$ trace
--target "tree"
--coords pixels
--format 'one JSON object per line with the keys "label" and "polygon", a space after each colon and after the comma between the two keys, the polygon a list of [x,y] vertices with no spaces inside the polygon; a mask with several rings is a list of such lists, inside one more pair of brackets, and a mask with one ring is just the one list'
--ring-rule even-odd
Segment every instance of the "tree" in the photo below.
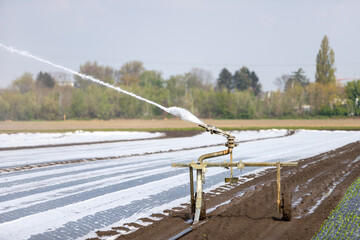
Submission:
{"label": "tree", "polygon": [[283,74],[282,76],[275,79],[274,84],[279,88],[277,89],[281,91],[285,90],[285,88],[286,84],[291,77],[291,75],[287,74]]}
{"label": "tree", "polygon": [[236,71],[233,77],[233,81],[234,87],[241,91],[247,90],[251,88],[252,80],[250,77],[250,72],[248,68],[244,66],[240,69],[241,70]]}
{"label": "tree", "polygon": [[250,74],[251,83],[251,87],[253,92],[255,96],[257,96],[261,93],[262,89],[262,87],[260,83],[259,84],[259,79],[255,72],[253,70]]}
{"label": "tree", "polygon": [[40,113],[40,117],[41,119],[50,120],[59,119],[60,115],[59,106],[57,99],[54,99],[54,97],[48,96],[44,98],[41,104]]}
{"label": "tree", "polygon": [[196,108],[195,109],[194,100],[194,92],[197,92],[197,90],[206,90],[204,91],[211,89],[211,87],[210,82],[212,78],[211,73],[202,69],[197,68],[193,68],[190,72],[184,74],[183,81],[185,82],[185,86],[184,107],[192,112],[194,112]]}
{"label": "tree", "polygon": [[177,75],[175,76],[171,76],[166,82],[166,90],[167,88],[169,94],[168,99],[169,104],[176,106],[183,106],[184,102],[184,97],[186,92],[185,87],[184,75]]}
{"label": "tree", "polygon": [[197,87],[195,88],[206,90],[210,89],[211,83],[213,79],[212,73],[208,71],[203,69],[197,68],[192,68],[190,72],[186,74],[185,73],[185,77],[187,88],[192,88]]}
{"label": "tree", "polygon": [[230,93],[224,90],[220,91],[217,91],[215,97],[215,101],[211,103],[212,110],[214,114],[214,117],[218,118],[227,119],[236,118],[236,103],[235,101],[233,92]]}
{"label": "tree", "polygon": [[21,92],[20,93],[24,94],[28,92],[32,89],[34,85],[34,81],[32,75],[29,73],[25,73],[20,77],[16,79],[16,80],[12,82],[12,87],[17,90]]}
{"label": "tree", "polygon": [[109,119],[111,117],[112,113],[112,107],[109,101],[109,99],[106,93],[104,92],[101,97],[99,104],[99,109],[97,117],[101,119]]}
{"label": "tree", "polygon": [[303,87],[307,86],[309,83],[309,79],[305,76],[304,72],[305,73],[302,68],[300,68],[296,71],[292,72],[292,75],[290,75],[285,84],[285,91],[286,91],[293,88],[297,85],[299,85]]}
{"label": "tree", "polygon": [[10,106],[8,102],[6,102],[0,95],[0,120],[6,120],[9,109],[10,111]]}
{"label": "tree", "polygon": [[139,80],[139,85],[143,87],[153,87],[162,88],[164,84],[164,81],[162,77],[162,74],[159,72],[153,70],[151,71],[145,71],[139,76],[140,82]]}
{"label": "tree", "polygon": [[43,73],[40,71],[37,76],[36,83],[47,88],[54,88],[55,84],[55,81],[49,73],[45,72]]}
{"label": "tree", "polygon": [[232,82],[232,74],[225,68],[223,68],[219,75],[218,79],[217,80],[217,89],[220,90],[224,88],[225,88],[229,91],[232,90],[233,87]]}
{"label": "tree", "polygon": [[256,113],[256,108],[255,104],[256,100],[252,91],[242,91],[240,92],[236,91],[235,93],[234,91],[235,99],[235,108],[237,109],[237,113],[236,118],[247,118],[245,119],[253,118],[255,113]]}
{"label": "tree", "polygon": [[318,52],[316,60],[316,68],[315,81],[318,83],[324,84],[335,83],[335,70],[334,64],[335,60],[334,53],[333,49],[330,48],[329,43],[328,37],[325,35],[321,43],[319,52]]}
{"label": "tree", "polygon": [[294,80],[292,82],[296,83],[291,87],[287,88],[284,94],[283,93],[284,102],[283,106],[285,107],[286,106],[284,113],[284,115],[287,115],[292,116],[298,114],[296,115],[300,115],[304,112],[302,112],[302,107],[304,103],[305,97],[305,93],[304,89],[299,83]]}
{"label": "tree", "polygon": [[241,91],[250,90],[254,93],[255,96],[258,96],[261,92],[262,91],[262,87],[260,83],[259,84],[259,79],[257,75],[254,71],[250,71],[247,67],[243,66],[240,70],[236,71],[233,77],[233,83],[235,87],[236,88]]}
{"label": "tree", "polygon": [[127,86],[135,84],[138,84],[140,80],[140,76],[145,70],[144,66],[143,68],[143,63],[139,61],[130,61],[121,66],[120,71],[119,71],[121,75],[120,79],[121,83],[127,85]]}
{"label": "tree", "polygon": [[355,115],[360,115],[360,80],[356,80],[358,81],[354,81],[348,82],[345,88],[345,91],[347,98],[351,103],[351,108],[353,108],[352,110]]}
{"label": "tree", "polygon": [[309,78],[306,77],[305,74],[304,70],[301,68],[300,68],[296,71],[292,72],[292,74],[291,78],[295,80],[295,82],[300,84],[303,87],[309,84]]}
{"label": "tree", "polygon": [[11,90],[6,90],[1,92],[1,95],[4,101],[1,105],[0,107],[4,107],[5,112],[7,113],[6,116],[7,119],[16,120],[31,120],[35,118],[36,118],[36,114],[37,110],[35,109],[39,107],[39,105],[36,105],[35,98],[35,94],[31,92],[30,92],[23,94],[19,92]]}
{"label": "tree", "polygon": [[70,107],[72,116],[76,118],[81,118],[86,116],[87,109],[86,105],[83,91],[80,89],[78,89],[73,95],[71,100],[71,104]]}
{"label": "tree", "polygon": [[234,73],[233,78],[233,83],[235,88],[241,91],[250,89],[251,85],[251,83],[250,72],[248,68],[243,66],[243,67]]}
{"label": "tree", "polygon": [[[108,66],[104,66],[98,65],[97,61],[91,62],[89,61],[84,64],[80,66],[80,68],[79,72],[93,77],[102,81],[110,84],[114,84],[115,73],[114,69]],[[81,77],[77,76],[75,76],[75,83],[74,85],[79,88],[87,88],[91,83],[91,81],[86,79],[82,79]]]}

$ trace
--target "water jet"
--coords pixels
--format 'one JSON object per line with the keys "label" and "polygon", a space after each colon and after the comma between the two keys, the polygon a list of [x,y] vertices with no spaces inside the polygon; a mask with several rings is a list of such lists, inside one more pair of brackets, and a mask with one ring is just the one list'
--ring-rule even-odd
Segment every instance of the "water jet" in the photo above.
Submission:
{"label": "water jet", "polygon": [[87,75],[57,64],[55,64],[49,61],[36,56],[26,51],[18,50],[12,47],[7,46],[1,43],[0,42],[0,46],[9,52],[18,54],[35,60],[46,64],[51,66],[62,70],[88,80],[115,90],[133,97],[137,99],[151,104],[169,113],[186,121],[192,122],[198,124],[204,124],[199,119],[187,110],[179,107],[165,107],[159,104],[130,92],[102,81],[91,76]]}

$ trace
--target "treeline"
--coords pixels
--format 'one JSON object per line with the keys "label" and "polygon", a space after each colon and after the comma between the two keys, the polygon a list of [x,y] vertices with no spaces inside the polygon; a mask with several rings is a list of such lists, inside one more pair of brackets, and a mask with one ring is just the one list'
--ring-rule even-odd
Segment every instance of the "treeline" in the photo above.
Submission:
{"label": "treeline", "polygon": [[[13,82],[10,87],[0,90],[0,120],[33,120],[41,119],[48,120],[63,119],[65,114],[67,118],[86,119],[97,118],[101,119],[122,118],[160,118],[171,117],[157,107],[111,89],[79,78],[75,78],[74,86],[58,82],[48,73],[39,73],[35,79],[28,72]],[[96,62],[88,62],[80,67],[80,72],[109,83],[165,106],[179,106],[187,109],[202,118],[226,118],[243,117],[250,118],[254,116],[255,108],[249,106],[256,102],[257,98],[251,90],[226,92],[226,90],[218,89],[211,84],[211,74],[205,70],[194,69],[185,74],[173,76],[165,80],[159,72],[145,70],[140,62],[130,62],[126,64],[126,72],[119,73],[107,66],[100,66]],[[233,112],[233,104],[237,104],[235,115]]]}
{"label": "treeline", "polygon": [[[335,80],[334,53],[329,46],[327,37],[325,35],[316,59],[317,68],[315,82],[310,82],[301,68],[289,74],[285,74],[276,79],[275,83],[278,87],[278,91],[263,92],[257,74],[245,66],[231,74],[225,67],[220,73],[214,83],[210,72],[200,69],[193,69],[189,72],[164,79],[158,71],[146,70],[141,62],[133,61],[125,64],[118,70],[108,66],[102,66],[95,62],[87,62],[80,66],[80,72],[116,86],[158,103],[166,107],[175,106],[186,108],[200,118],[220,118],[224,119],[247,118],[256,118],[324,116],[360,116],[360,80],[349,82],[344,86],[337,84]],[[76,77],[74,83],[70,82],[69,77],[40,72],[35,78],[29,72],[14,80],[8,88],[0,90],[0,120],[60,120],[66,118],[78,119],[145,118],[161,118],[172,117],[157,107],[87,80]]]}
{"label": "treeline", "polygon": [[[221,118],[225,119],[244,118],[298,117],[311,116],[339,116],[360,115],[360,107],[358,99],[360,92],[360,81],[348,82],[345,87],[335,84],[309,83],[301,68],[290,75],[284,75],[276,80],[280,90],[265,93],[257,92],[261,85],[255,80],[251,80],[251,75],[243,74],[249,70],[245,67],[238,71],[245,80],[241,84],[236,81],[236,73],[228,75],[228,85],[223,84],[223,73],[228,71],[224,68],[219,75],[216,84],[210,84],[209,75],[205,70],[194,69],[188,73],[171,77],[165,81],[158,72],[145,70],[135,73],[123,74],[116,82],[110,76],[107,80],[121,88],[158,103],[164,106],[178,106],[186,108],[201,118]],[[11,86],[0,91],[0,120],[57,120],[65,118],[86,119],[96,118],[100,119],[123,118],[160,118],[171,117],[157,107],[116,91],[85,80],[77,79],[74,86],[58,83],[47,73],[39,73],[35,80],[30,74],[26,73],[14,81]],[[94,63],[87,63],[83,66],[98,68],[99,74],[97,78],[106,81],[104,67]],[[244,86],[247,81],[247,87],[243,89],[237,86]],[[86,74],[91,74],[87,71],[82,70]]]}

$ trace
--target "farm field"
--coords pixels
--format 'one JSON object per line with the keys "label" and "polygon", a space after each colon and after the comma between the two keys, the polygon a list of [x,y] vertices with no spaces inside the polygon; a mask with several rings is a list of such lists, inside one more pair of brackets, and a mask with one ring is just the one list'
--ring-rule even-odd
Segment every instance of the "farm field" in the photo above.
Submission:
{"label": "farm field", "polygon": [[[275,201],[276,197],[276,171],[270,171],[266,174],[244,184],[238,186],[217,196],[219,199],[223,194],[223,200],[230,198],[229,203],[218,207],[208,215],[208,220],[180,239],[291,239],[312,239],[319,230],[323,222],[329,217],[330,213],[337,205],[344,195],[350,185],[359,177],[360,169],[360,142],[356,142],[332,151],[298,161],[300,166],[295,169],[287,167],[283,169],[282,180],[283,191],[292,193],[292,218],[291,222],[279,221],[281,216],[276,213]],[[352,217],[358,214],[358,209],[344,208],[337,212],[337,216],[348,216],[348,218],[341,218],[337,227],[327,228],[333,231],[329,234],[323,231],[319,239],[335,239],[341,235],[346,236],[353,234],[354,238],[343,238],[347,239],[357,239],[358,229],[358,219]],[[132,236],[117,238],[120,239],[141,239],[142,232],[138,231]],[[175,213],[167,219],[169,226],[173,225],[170,220],[185,216],[179,213]],[[146,231],[147,236],[152,237],[150,232]],[[343,227],[349,228],[344,233]],[[208,200],[207,204],[211,204],[212,200]]]}
{"label": "farm field", "polygon": [[136,131],[128,132],[124,131],[120,132],[119,131],[105,132],[98,131],[94,132],[78,131],[73,132],[51,133],[28,133],[6,134],[0,134],[0,149],[11,148],[39,147],[49,145],[49,146],[58,145],[71,145],[83,143],[106,142],[111,142],[131,140],[135,140],[153,138],[161,137],[166,134],[158,132],[153,133],[147,132],[134,132]]}
{"label": "farm field", "polygon": [[350,187],[347,191],[344,198],[341,201],[336,208],[332,211],[330,216],[322,226],[320,230],[314,238],[315,240],[327,238],[338,239],[360,239],[360,206],[360,176]]}
{"label": "farm field", "polygon": [[[65,134],[60,144],[67,144],[83,142],[88,144],[68,146],[60,145],[55,134],[9,134],[0,135],[0,139],[6,139],[6,135],[13,140],[11,146],[17,149],[4,149],[0,151],[0,239],[81,239],[99,237],[106,239],[103,235],[110,234],[116,237],[134,239],[144,239],[144,230],[148,237],[157,232],[163,223],[186,227],[189,196],[188,169],[171,169],[170,164],[176,162],[188,162],[196,160],[201,154],[223,150],[225,139],[205,132],[191,136],[171,138],[164,138],[162,133],[133,133],[126,142],[126,135],[116,131],[111,138],[115,142],[99,142],[96,133],[85,133],[75,137],[71,134]],[[297,161],[301,159],[299,167],[293,170],[284,171],[285,184],[293,193],[293,201],[296,221],[300,221],[314,214],[327,198],[322,195],[330,185],[335,193],[340,185],[359,171],[359,144],[351,144],[360,140],[360,131],[329,131],[301,130],[291,133],[286,130],[262,130],[260,131],[233,131],[240,146],[234,149],[234,161],[242,160],[251,162],[270,161]],[[256,184],[264,188],[271,188],[275,179],[274,171],[260,168],[246,168],[242,172],[236,171],[236,176],[240,176],[241,184],[231,187],[223,187],[223,181],[230,171],[220,168],[211,168],[206,174],[205,192],[207,193],[209,215],[213,217],[203,227],[211,226],[211,221],[216,221],[219,211],[223,214],[230,209],[242,194],[248,196],[246,192],[257,194],[269,194],[263,200],[270,209],[274,201],[271,197],[271,190],[260,191]],[[329,171],[332,166],[334,177],[326,184],[321,184]],[[166,234],[175,234],[177,229],[171,229],[168,224]],[[205,232],[199,229],[192,232],[188,239],[196,238],[197,231]],[[267,221],[273,221],[270,216],[275,210],[266,212]],[[264,214],[255,212],[253,218],[262,218]],[[26,137],[35,141],[34,146],[29,145]],[[213,161],[225,161],[228,157],[222,157]],[[342,163],[334,158],[345,156]],[[315,167],[316,171],[312,170],[312,166],[324,165],[328,167]],[[348,144],[343,150],[332,151]],[[312,186],[319,186],[316,192]],[[32,165],[31,170],[24,167]],[[308,170],[310,174],[301,174]],[[252,201],[258,205],[263,203]],[[343,166],[352,171],[344,170]]]}
{"label": "farm field", "polygon": [[[86,121],[82,120],[50,121],[4,121],[0,122],[0,132],[37,131],[51,131],[82,130],[126,130],[130,129],[134,130],[141,129],[145,129],[149,130],[154,129],[170,129],[189,128],[198,129],[196,124],[178,119],[154,120],[146,120],[132,119],[128,120],[124,119],[117,119],[113,120],[90,120]],[[204,119],[203,121],[208,124],[221,128],[236,129],[287,128],[339,129],[360,129],[360,119],[350,119],[289,119],[281,120],[273,119],[251,120],[224,120]]]}

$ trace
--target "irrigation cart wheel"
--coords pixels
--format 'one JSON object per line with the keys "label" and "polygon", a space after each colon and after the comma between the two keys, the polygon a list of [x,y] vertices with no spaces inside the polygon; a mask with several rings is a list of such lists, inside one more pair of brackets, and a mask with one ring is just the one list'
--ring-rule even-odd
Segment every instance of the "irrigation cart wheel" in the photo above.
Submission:
{"label": "irrigation cart wheel", "polygon": [[291,205],[292,195],[288,193],[283,193],[282,196],[282,205],[283,215],[282,219],[285,221],[290,221],[291,219]]}
{"label": "irrigation cart wheel", "polygon": [[[206,211],[205,198],[205,194],[206,193],[202,192],[202,200],[200,214],[199,220],[203,220],[206,219]],[[195,193],[195,203],[197,198],[197,193]]]}

